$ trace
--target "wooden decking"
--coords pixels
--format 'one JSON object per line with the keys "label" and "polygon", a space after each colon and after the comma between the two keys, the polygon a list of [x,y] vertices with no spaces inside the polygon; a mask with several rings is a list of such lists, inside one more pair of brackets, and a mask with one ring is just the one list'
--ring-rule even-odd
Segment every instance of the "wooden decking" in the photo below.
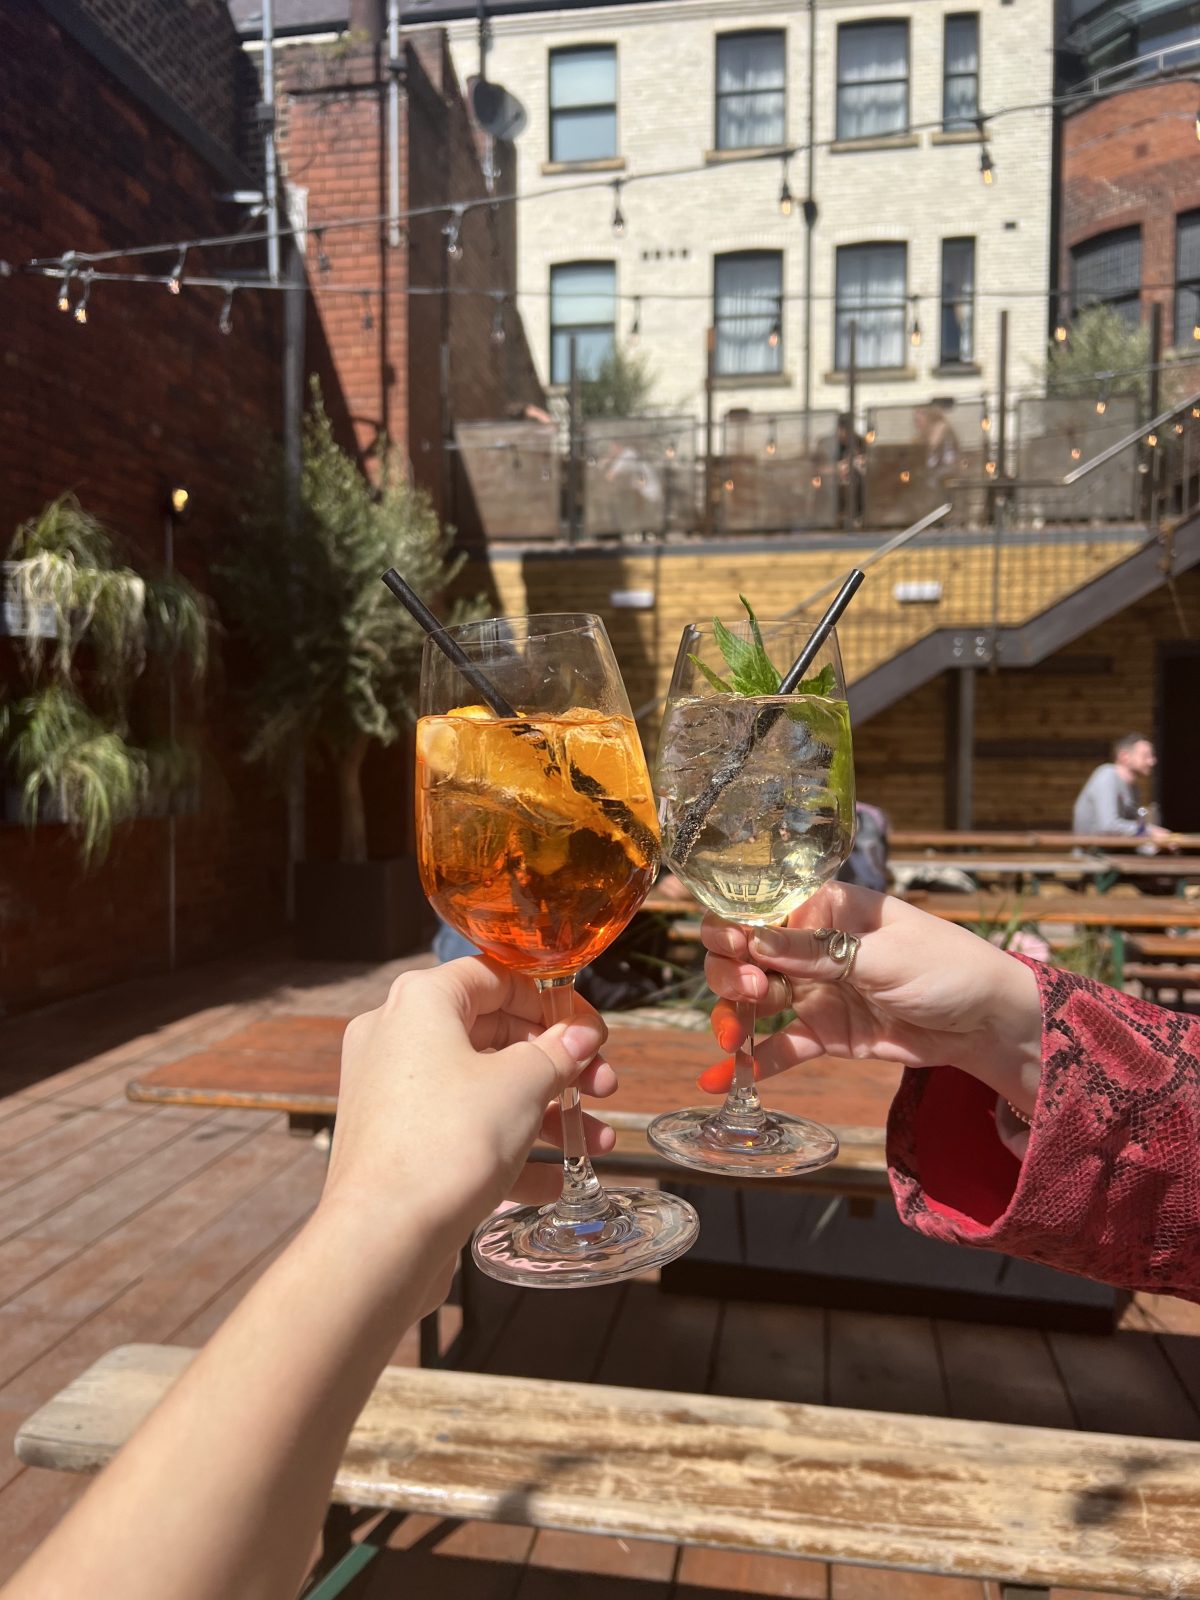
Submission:
{"label": "wooden decking", "polygon": [[[132,1106],[123,1095],[133,1075],[274,1013],[354,1011],[380,998],[392,971],[303,967],[278,962],[223,964],[78,1001],[0,1025],[0,1583],[83,1487],[73,1479],[20,1467],[11,1453],[11,1434],[24,1418],[103,1351],[127,1341],[201,1343],[297,1229],[320,1191],[324,1154],[310,1142],[289,1137],[282,1119],[258,1113]],[[651,1282],[553,1295],[481,1285],[479,1334],[464,1360],[483,1370],[1175,1437],[1200,1437],[1200,1308],[1141,1296],[1114,1338],[989,1327],[931,1319],[662,1296]],[[489,1526],[449,1526],[413,1518],[391,1534],[398,1553],[375,1564],[352,1592],[358,1600],[453,1595],[460,1600],[709,1600],[740,1594],[809,1596],[832,1600],[998,1600],[977,1583]],[[442,1318],[447,1342],[458,1332],[454,1306]],[[396,1359],[416,1361],[416,1336],[409,1336]]]}

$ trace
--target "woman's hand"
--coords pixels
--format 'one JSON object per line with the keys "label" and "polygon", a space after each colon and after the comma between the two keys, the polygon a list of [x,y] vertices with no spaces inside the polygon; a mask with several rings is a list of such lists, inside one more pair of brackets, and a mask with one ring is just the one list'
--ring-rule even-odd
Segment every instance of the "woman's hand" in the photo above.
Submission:
{"label": "woman's hand", "polygon": [[[823,888],[790,917],[787,928],[750,931],[707,915],[702,926],[708,984],[721,999],[713,1014],[713,1029],[723,1050],[734,1051],[745,1039],[732,1002],[752,999],[760,1016],[794,1008],[797,1020],[755,1048],[758,1076],[769,1076],[821,1055],[880,1059],[918,1067],[952,1064],[978,1077],[1025,1112],[1033,1110],[1041,1063],[1041,1013],[1037,982],[1029,968],[976,935],[896,899],[852,885],[833,882]],[[812,934],[815,928],[841,929],[862,941],[848,977]],[[703,1087],[717,1089],[720,1083],[706,1075]]]}
{"label": "woman's hand", "polygon": [[[338,1114],[323,1207],[350,1207],[386,1228],[416,1214],[423,1226],[444,1230],[458,1243],[503,1200],[519,1176],[538,1134],[557,1143],[561,1129],[556,1097],[570,1085],[599,1098],[616,1090],[613,1068],[597,1056],[608,1032],[598,1013],[577,996],[572,1022],[544,1030],[540,998],[532,981],[479,958],[467,958],[397,978],[383,1006],[351,1021],[344,1038]],[[558,1191],[559,1173],[547,1166],[525,1183],[524,1198],[552,1198]],[[585,1116],[589,1150],[602,1152],[615,1142],[611,1128]]]}

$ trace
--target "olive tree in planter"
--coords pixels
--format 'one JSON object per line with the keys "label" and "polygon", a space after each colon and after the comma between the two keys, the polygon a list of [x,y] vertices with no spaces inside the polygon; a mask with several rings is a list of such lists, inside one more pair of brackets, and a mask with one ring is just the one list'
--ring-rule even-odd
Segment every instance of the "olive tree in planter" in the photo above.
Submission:
{"label": "olive tree in planter", "polygon": [[153,808],[164,809],[195,777],[195,755],[179,742],[141,738],[136,725],[147,708],[146,680],[180,658],[197,684],[206,669],[209,619],[205,600],[179,576],[148,576],[122,561],[116,538],[71,495],[63,495],[17,529],[2,567],[3,589],[0,632],[10,637],[17,670],[0,689],[0,759],[6,820],[65,823],[77,839],[85,865],[105,856],[118,827]]}
{"label": "olive tree in planter", "polygon": [[419,628],[380,582],[383,571],[394,564],[430,601],[441,595],[462,564],[449,556],[450,535],[442,529],[428,497],[401,481],[373,487],[337,443],[315,385],[304,431],[298,501],[290,528],[285,512],[286,486],[282,466],[264,472],[264,489],[247,517],[237,558],[222,569],[224,609],[256,660],[248,697],[253,733],[246,753],[251,760],[282,761],[298,748],[332,763],[339,802],[340,843],[337,861],[302,861],[296,868],[297,941],[302,955],[378,960],[413,948],[424,934],[426,909],[412,857],[369,861],[362,775],[370,746],[394,744],[414,713],[422,637]]}

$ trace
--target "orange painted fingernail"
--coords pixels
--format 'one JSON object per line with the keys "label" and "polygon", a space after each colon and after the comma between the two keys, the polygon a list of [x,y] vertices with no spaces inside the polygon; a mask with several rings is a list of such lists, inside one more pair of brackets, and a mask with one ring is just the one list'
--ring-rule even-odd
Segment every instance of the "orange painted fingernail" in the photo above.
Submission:
{"label": "orange painted fingernail", "polygon": [[715,1031],[717,1042],[723,1050],[731,1052],[735,1051],[740,1041],[739,1032],[735,1024],[730,1023],[721,1024]]}
{"label": "orange painted fingernail", "polygon": [[701,1072],[697,1085],[706,1092],[715,1094],[727,1092],[732,1083],[734,1074],[734,1059],[730,1057]]}

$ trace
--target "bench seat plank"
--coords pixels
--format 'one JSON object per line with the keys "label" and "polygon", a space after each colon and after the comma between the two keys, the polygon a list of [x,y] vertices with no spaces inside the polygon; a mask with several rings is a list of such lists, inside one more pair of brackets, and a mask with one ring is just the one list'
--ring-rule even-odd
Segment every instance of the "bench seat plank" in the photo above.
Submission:
{"label": "bench seat plank", "polygon": [[[455,1371],[388,1368],[354,1430],[336,1481],[335,1499],[345,1503],[472,1519],[1045,1585],[1130,1591],[1159,1600],[1200,1593],[1200,1444],[791,1404],[500,1377]],[[91,1472],[110,1458],[192,1357],[190,1350],[128,1345],[104,1357],[27,1422],[16,1439],[19,1458],[31,1465]]]}

